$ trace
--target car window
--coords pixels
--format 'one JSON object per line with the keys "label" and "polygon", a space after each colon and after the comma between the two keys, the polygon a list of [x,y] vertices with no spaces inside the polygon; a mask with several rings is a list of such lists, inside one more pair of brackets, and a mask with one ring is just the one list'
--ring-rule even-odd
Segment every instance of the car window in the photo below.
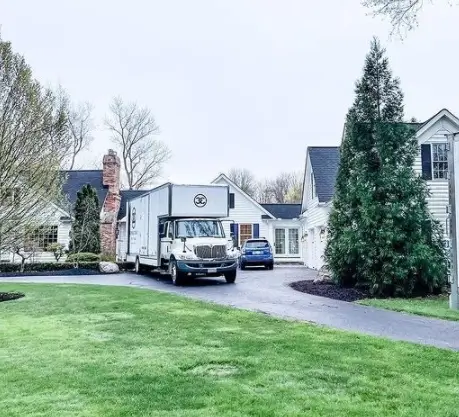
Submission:
{"label": "car window", "polygon": [[256,249],[263,248],[268,248],[269,246],[269,245],[268,241],[261,240],[259,241],[250,241],[246,242],[245,247],[249,249],[253,249],[258,248]]}

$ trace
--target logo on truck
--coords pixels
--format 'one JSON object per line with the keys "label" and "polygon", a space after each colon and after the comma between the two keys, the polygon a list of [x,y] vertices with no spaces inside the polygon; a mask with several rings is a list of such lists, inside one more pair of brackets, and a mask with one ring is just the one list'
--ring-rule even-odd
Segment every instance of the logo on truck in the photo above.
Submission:
{"label": "logo on truck", "polygon": [[199,208],[200,208],[204,207],[207,203],[207,198],[205,195],[201,194],[197,194],[194,198],[194,204]]}
{"label": "logo on truck", "polygon": [[131,215],[132,218],[131,223],[132,229],[135,229],[136,223],[136,211],[135,206],[132,210]]}

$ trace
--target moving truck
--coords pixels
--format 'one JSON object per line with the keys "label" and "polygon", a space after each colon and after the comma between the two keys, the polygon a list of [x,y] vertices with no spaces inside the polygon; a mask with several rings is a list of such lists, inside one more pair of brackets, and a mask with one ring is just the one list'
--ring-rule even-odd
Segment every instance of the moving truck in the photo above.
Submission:
{"label": "moving truck", "polygon": [[134,263],[136,272],[140,273],[144,268],[156,269],[171,276],[174,285],[181,285],[189,278],[200,276],[224,276],[228,283],[235,283],[239,251],[234,247],[232,237],[226,237],[221,219],[229,216],[229,187],[224,185],[179,185],[167,183],[152,190],[141,196],[127,202],[127,250],[126,261]]}

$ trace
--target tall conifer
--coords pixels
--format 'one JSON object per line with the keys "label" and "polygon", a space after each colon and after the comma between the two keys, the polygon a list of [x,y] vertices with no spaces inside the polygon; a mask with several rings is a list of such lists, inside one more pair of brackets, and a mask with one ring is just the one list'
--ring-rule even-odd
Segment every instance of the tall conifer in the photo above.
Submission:
{"label": "tall conifer", "polygon": [[414,161],[419,151],[414,129],[408,124],[403,122],[403,96],[398,78],[393,78],[385,52],[377,39],[373,39],[370,51],[366,58],[362,77],[356,84],[356,98],[347,116],[345,132],[341,149],[341,158],[332,210],[329,221],[328,241],[325,253],[327,263],[336,281],[343,286],[365,286],[376,296],[406,296],[439,292],[446,283],[446,255],[443,244],[443,233],[439,224],[433,220],[427,206],[428,189],[426,184],[414,170]]}

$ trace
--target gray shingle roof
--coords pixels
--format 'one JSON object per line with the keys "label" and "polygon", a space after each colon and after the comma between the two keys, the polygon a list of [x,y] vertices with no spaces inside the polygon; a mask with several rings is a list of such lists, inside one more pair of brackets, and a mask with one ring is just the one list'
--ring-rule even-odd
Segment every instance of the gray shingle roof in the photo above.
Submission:
{"label": "gray shingle roof", "polygon": [[269,212],[277,219],[291,219],[298,218],[301,213],[301,204],[261,204],[263,208],[264,208]]}
{"label": "gray shingle roof", "polygon": [[140,196],[148,192],[150,190],[121,190],[120,192],[121,198],[120,205],[120,209],[118,215],[118,220],[120,220],[124,217],[126,216],[126,203],[132,199]]}
{"label": "gray shingle roof", "polygon": [[88,184],[95,188],[99,199],[100,205],[102,206],[105,200],[108,188],[103,185],[103,170],[74,170],[70,171],[61,171],[61,173],[67,177],[63,186],[63,192],[69,200],[72,206],[74,205],[77,196],[77,192],[80,191],[83,186]]}
{"label": "gray shingle roof", "polygon": [[340,147],[308,147],[308,153],[310,160],[315,182],[317,194],[319,202],[330,202],[334,193],[335,184],[339,166],[340,154]]}

